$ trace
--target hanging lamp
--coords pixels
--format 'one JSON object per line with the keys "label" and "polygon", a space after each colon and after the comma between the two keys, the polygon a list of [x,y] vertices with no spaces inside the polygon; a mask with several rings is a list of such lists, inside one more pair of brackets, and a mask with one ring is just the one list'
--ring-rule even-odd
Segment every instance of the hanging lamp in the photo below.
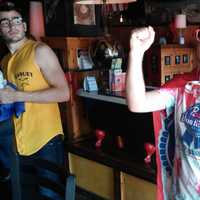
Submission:
{"label": "hanging lamp", "polygon": [[177,14],[175,17],[175,26],[178,30],[179,34],[179,44],[181,44],[181,45],[185,44],[184,33],[184,29],[186,29],[187,25],[187,18],[186,20],[187,16],[184,14]]}
{"label": "hanging lamp", "polygon": [[79,4],[124,4],[134,2],[136,2],[136,0],[75,0],[74,3]]}

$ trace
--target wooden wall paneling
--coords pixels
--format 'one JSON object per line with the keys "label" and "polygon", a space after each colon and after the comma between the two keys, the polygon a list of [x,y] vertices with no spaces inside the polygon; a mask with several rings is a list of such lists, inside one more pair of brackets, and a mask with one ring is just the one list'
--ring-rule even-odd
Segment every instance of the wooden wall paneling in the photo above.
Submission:
{"label": "wooden wall paneling", "polygon": [[81,102],[79,97],[77,97],[76,93],[78,89],[83,87],[83,80],[85,76],[90,75],[95,75],[98,81],[99,74],[98,70],[90,70],[84,71],[79,70],[77,62],[77,49],[87,49],[90,47],[91,43],[100,38],[97,37],[45,37],[41,39],[57,52],[58,52],[62,55],[58,55],[62,61],[62,65],[63,69],[66,73],[66,77],[69,83],[70,91],[70,100],[67,104],[66,114],[62,114],[67,122],[68,137],[72,139],[78,138],[85,135],[89,133],[91,129],[89,123],[87,122],[87,118]]}

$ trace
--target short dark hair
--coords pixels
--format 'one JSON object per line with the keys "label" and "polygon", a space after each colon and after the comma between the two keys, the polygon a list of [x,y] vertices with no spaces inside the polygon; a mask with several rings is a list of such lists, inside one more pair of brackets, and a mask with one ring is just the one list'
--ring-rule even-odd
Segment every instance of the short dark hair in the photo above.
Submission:
{"label": "short dark hair", "polygon": [[5,10],[5,12],[12,11],[13,11],[13,10],[17,12],[23,17],[22,14],[22,12],[20,8],[19,7],[15,7],[17,6],[12,2],[9,2],[8,1],[0,3],[0,12],[4,12]]}
{"label": "short dark hair", "polygon": [[27,21],[27,14],[22,11],[22,9],[18,6],[12,2],[10,1],[7,1],[0,3],[0,12],[4,12],[15,11],[19,13],[25,22]]}

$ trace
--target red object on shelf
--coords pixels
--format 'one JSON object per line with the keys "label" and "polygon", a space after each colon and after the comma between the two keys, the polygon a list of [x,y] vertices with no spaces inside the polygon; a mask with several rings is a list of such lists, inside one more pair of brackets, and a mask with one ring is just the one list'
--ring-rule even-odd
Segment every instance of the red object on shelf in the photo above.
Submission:
{"label": "red object on shelf", "polygon": [[106,135],[105,131],[98,129],[95,130],[95,136],[96,134],[97,141],[95,145],[97,148],[101,147],[103,139],[104,139]]}
{"label": "red object on shelf", "polygon": [[151,161],[151,156],[155,153],[156,149],[155,146],[149,143],[145,143],[144,146],[144,147],[146,151],[147,155],[144,160],[146,164],[149,164]]}

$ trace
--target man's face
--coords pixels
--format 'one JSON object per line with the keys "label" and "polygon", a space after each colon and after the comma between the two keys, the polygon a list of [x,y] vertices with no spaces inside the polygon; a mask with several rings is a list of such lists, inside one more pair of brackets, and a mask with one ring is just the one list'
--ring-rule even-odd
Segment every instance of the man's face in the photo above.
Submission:
{"label": "man's face", "polygon": [[23,38],[24,40],[26,29],[26,25],[23,21],[20,14],[18,12],[14,11],[9,11],[7,12],[0,12],[0,35],[5,42],[8,43],[14,43],[22,40]]}

